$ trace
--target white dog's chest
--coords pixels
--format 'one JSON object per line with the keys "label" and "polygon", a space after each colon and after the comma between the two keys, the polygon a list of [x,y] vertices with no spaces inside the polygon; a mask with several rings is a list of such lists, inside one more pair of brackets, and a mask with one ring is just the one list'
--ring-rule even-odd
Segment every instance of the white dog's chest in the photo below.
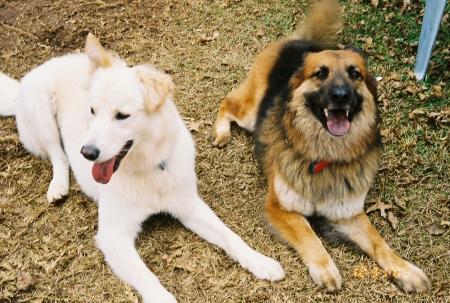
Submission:
{"label": "white dog's chest", "polygon": [[306,216],[312,216],[314,215],[323,216],[331,220],[338,220],[354,216],[362,212],[365,198],[367,193],[365,193],[359,197],[349,199],[344,201],[334,200],[330,197],[328,201],[320,203],[306,199],[289,186],[277,175],[274,179],[274,183],[275,191],[279,199],[281,204],[286,210],[300,213]]}

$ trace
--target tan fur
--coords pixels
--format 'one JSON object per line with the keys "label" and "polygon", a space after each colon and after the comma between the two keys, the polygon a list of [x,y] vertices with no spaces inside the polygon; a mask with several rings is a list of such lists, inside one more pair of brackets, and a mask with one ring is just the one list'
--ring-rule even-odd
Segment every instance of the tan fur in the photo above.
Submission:
{"label": "tan fur", "polygon": [[313,7],[307,19],[305,19],[299,28],[292,34],[288,38],[289,40],[298,39],[310,41],[314,41],[319,44],[325,46],[330,46],[335,42],[336,34],[341,27],[341,23],[339,19],[340,9],[338,2],[333,0],[327,0],[316,3]]}
{"label": "tan fur", "polygon": [[[272,106],[258,123],[256,138],[256,152],[259,163],[269,183],[269,189],[265,205],[265,213],[268,225],[276,235],[296,249],[315,282],[329,292],[336,292],[341,288],[342,280],[338,270],[308,222],[307,216],[319,216],[337,232],[356,244],[378,263],[403,290],[410,292],[426,291],[432,286],[423,271],[396,255],[370,223],[363,209],[365,197],[378,170],[381,153],[379,134],[375,84],[367,69],[365,60],[359,52],[351,47],[343,50],[326,50],[298,54],[304,57],[302,64],[289,80],[289,96],[276,95]],[[256,58],[248,77],[236,90],[229,93],[222,103],[211,133],[213,145],[223,147],[230,139],[230,122],[235,121],[241,126],[251,131],[255,130],[258,109],[269,86],[269,77],[284,46],[294,39],[303,39],[324,46],[332,42],[339,27],[339,7],[336,1],[325,0],[315,6],[297,31],[286,39],[269,45]],[[352,117],[351,126],[343,137],[331,135],[307,104],[307,96],[322,93],[343,85],[350,85],[362,101],[358,112]],[[309,167],[312,161],[329,160],[328,166],[318,174],[313,174]],[[325,68],[327,72],[326,79],[314,76]],[[348,68],[356,71],[361,77],[352,78]]]}
{"label": "tan fur", "polygon": [[[298,213],[286,210],[281,204],[274,188],[273,175],[272,175],[269,182],[269,190],[265,205],[265,210],[266,218],[274,228],[273,232],[282,239],[291,245],[299,254],[303,262],[308,268],[310,273],[314,280],[319,286],[323,287],[332,292],[338,291],[341,287],[342,281],[338,270],[334,263],[319,239],[315,234],[305,217]],[[327,275],[320,275],[321,272],[327,272]]]}
{"label": "tan fur", "polygon": [[[242,127],[253,132],[256,118],[256,110],[267,88],[267,77],[271,70],[280,50],[287,41],[294,39],[306,39],[309,41],[314,41],[322,45],[327,46],[335,40],[336,32],[340,29],[339,14],[339,6],[336,0],[325,0],[315,5],[310,14],[293,34],[286,39],[270,44],[258,54],[252,66],[247,79],[235,90],[229,93],[220,106],[216,120],[211,132],[214,147],[215,146],[223,147],[231,139],[230,130],[230,123],[235,122]],[[329,22],[322,22],[326,20]]]}
{"label": "tan fur", "polygon": [[155,70],[149,66],[142,65],[136,67],[136,72],[140,78],[146,88],[145,101],[147,108],[150,113],[154,113],[163,105],[165,101],[172,92],[174,88],[174,86],[170,76],[162,73]]}
{"label": "tan fur", "polygon": [[267,88],[267,74],[271,71],[279,51],[284,42],[277,42],[268,46],[257,56],[246,80],[235,90],[229,93],[219,108],[218,114],[211,133],[213,140],[213,145],[222,147],[227,143],[231,137],[230,132],[230,123],[233,121],[242,127],[253,132],[256,118],[256,110]]}
{"label": "tan fur", "polygon": [[112,66],[114,62],[114,56],[104,50],[97,38],[91,33],[89,33],[86,40],[85,51],[93,55],[90,58],[91,68],[91,72],[92,72],[99,68],[108,68]]}

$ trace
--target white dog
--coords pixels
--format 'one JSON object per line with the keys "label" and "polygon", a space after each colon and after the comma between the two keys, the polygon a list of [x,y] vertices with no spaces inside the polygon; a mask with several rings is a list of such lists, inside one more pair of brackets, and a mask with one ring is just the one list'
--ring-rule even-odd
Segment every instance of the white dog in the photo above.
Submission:
{"label": "white dog", "polygon": [[232,259],[261,279],[275,281],[284,278],[284,273],[279,263],[253,250],[225,225],[201,199],[197,192],[195,170],[195,151],[193,141],[172,100],[173,85],[170,77],[145,64],[129,68],[123,60],[105,51],[93,35],[89,33],[84,54],[72,54],[50,60],[27,74],[20,83],[4,75],[0,75],[0,115],[15,115],[21,141],[30,152],[49,159],[53,167],[53,177],[46,195],[50,203],[67,195],[69,187],[69,165],[84,192],[99,203],[99,219],[96,243],[104,254],[106,260],[117,276],[132,286],[142,295],[144,302],[176,302],[174,296],[167,291],[140,258],[134,246],[134,241],[141,228],[141,223],[150,215],[161,212],[169,213],[178,219],[187,227],[209,242],[223,248]]}

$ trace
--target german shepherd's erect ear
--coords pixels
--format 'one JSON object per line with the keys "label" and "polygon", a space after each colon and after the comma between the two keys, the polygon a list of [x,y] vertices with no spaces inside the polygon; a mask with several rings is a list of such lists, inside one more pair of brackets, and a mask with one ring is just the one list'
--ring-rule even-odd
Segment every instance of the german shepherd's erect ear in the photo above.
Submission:
{"label": "german shepherd's erect ear", "polygon": [[174,88],[172,80],[170,76],[164,73],[160,72],[149,66],[145,65],[140,65],[133,67],[146,88],[145,100],[148,111],[151,113],[155,112],[161,107],[172,92]]}
{"label": "german shepherd's erect ear", "polygon": [[[377,85],[374,77],[370,74],[368,74],[365,80],[366,84],[367,87],[375,99],[376,102],[377,100]],[[365,61],[366,64],[366,56],[364,52],[359,48],[353,45],[346,45],[343,50],[350,51],[354,52],[361,56]]]}
{"label": "german shepherd's erect ear", "polygon": [[85,51],[90,61],[91,65],[91,70],[93,71],[99,68],[107,68],[112,66],[114,61],[114,56],[106,51],[101,45],[97,38],[91,33],[89,33],[86,40]]}

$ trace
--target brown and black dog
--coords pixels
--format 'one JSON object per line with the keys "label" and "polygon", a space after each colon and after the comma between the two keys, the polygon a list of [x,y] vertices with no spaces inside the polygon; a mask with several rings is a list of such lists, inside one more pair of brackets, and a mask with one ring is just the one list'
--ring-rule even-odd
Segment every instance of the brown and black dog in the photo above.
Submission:
{"label": "brown and black dog", "polygon": [[339,20],[340,8],[335,0],[326,0],[317,4],[296,32],[286,39],[269,45],[257,56],[247,79],[222,102],[211,134],[214,146],[224,146],[230,139],[230,123],[235,120],[240,126],[255,132],[255,153],[263,172],[270,184],[265,206],[265,214],[269,225],[274,233],[297,250],[316,284],[333,293],[341,289],[342,279],[336,266],[310,225],[309,218],[318,218],[329,234],[338,235],[355,244],[376,261],[403,290],[410,292],[427,291],[432,285],[423,271],[395,254],[371,224],[363,209],[365,197],[377,172],[381,151],[376,85],[366,66],[366,61],[362,51],[350,45],[341,50],[327,50],[340,26]]}

